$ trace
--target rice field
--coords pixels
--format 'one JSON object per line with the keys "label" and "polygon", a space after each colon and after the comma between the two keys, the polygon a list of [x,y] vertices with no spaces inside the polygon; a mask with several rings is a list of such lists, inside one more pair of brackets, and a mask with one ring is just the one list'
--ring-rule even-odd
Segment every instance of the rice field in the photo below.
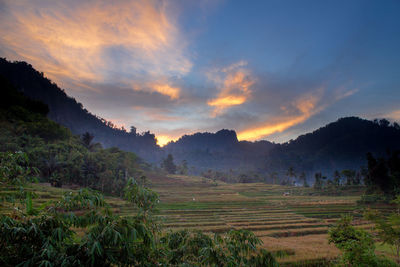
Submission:
{"label": "rice field", "polygon": [[[354,216],[356,227],[371,229],[372,225],[362,219],[363,207],[358,206],[356,202],[360,197],[361,192],[338,196],[324,196],[316,195],[311,188],[289,187],[259,183],[243,184],[228,184],[221,182],[216,182],[200,177],[149,175],[149,186],[159,194],[160,200],[156,214],[166,231],[183,229],[200,230],[207,233],[223,233],[233,229],[246,229],[254,232],[263,242],[263,246],[274,254],[282,266],[326,266],[339,255],[339,250],[332,245],[328,243],[327,232],[330,226],[343,214],[350,214]],[[59,199],[61,193],[68,189],[60,189],[38,185],[33,185],[38,196],[35,202],[37,206],[47,201]],[[107,197],[107,201],[115,212],[125,216],[135,212],[127,202],[115,197]],[[390,256],[390,249],[386,246],[377,246],[383,253]]]}
{"label": "rice field", "polygon": [[328,229],[343,214],[351,214],[355,219],[355,226],[371,230],[372,225],[362,219],[363,207],[356,205],[362,192],[353,192],[339,196],[324,196],[316,195],[313,189],[307,188],[289,187],[259,183],[243,184],[228,184],[221,182],[215,182],[203,178],[182,176],[176,176],[165,178],[156,176],[151,178],[152,188],[159,193],[160,199],[158,216],[163,223],[165,228],[173,230],[184,229],[200,230],[210,233],[223,233],[232,229],[245,229],[253,231],[263,242],[264,247],[275,254],[282,266],[326,266],[340,254],[339,250],[333,245],[328,243]]}

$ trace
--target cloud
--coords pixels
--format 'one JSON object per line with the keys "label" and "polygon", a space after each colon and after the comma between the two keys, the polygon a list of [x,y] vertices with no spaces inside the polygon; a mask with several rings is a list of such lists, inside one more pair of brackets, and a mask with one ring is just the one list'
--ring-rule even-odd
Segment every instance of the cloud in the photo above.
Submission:
{"label": "cloud", "polygon": [[[96,83],[111,83],[118,82],[126,85],[138,80],[143,82],[164,79],[168,77],[181,77],[191,71],[192,63],[185,49],[187,43],[176,26],[175,17],[165,1],[149,1],[145,0],[112,2],[106,1],[6,1],[0,19],[0,50],[5,56],[27,61],[63,86],[68,86],[67,81],[72,79],[81,83],[89,82]],[[150,87],[141,86],[139,90],[148,90],[169,96],[173,100],[179,96],[177,88],[161,84]]]}
{"label": "cloud", "polygon": [[288,106],[281,106],[281,110],[285,113],[272,119],[272,122],[265,123],[245,130],[238,133],[238,140],[256,140],[269,135],[273,134],[277,132],[282,132],[289,128],[301,123],[305,121],[316,113],[321,111],[323,107],[319,107],[318,104],[321,98],[321,90],[320,90],[312,94],[305,95],[298,99],[294,101]]}
{"label": "cloud", "polygon": [[167,84],[155,84],[150,87],[153,89],[157,92],[161,94],[166,95],[170,97],[170,99],[175,99],[179,98],[180,90],[180,88],[176,87],[172,87]]}
{"label": "cloud", "polygon": [[[307,130],[306,126],[318,117],[314,115],[331,106],[321,117],[330,118],[345,109],[352,110],[359,99],[350,105],[344,102],[335,107],[331,104],[356,93],[358,89],[349,90],[349,81],[356,80],[356,87],[363,88],[363,84],[357,79],[351,53],[345,53],[344,60],[335,60],[326,67],[317,66],[310,69],[309,65],[316,63],[306,57],[287,69],[269,68],[276,63],[272,58],[267,59],[254,50],[255,58],[244,50],[236,55],[227,49],[228,58],[222,53],[215,52],[225,48],[218,45],[213,38],[205,42],[207,23],[201,22],[201,34],[197,33],[192,18],[194,13],[188,12],[187,7],[197,12],[199,5],[215,5],[215,0],[208,4],[197,1],[188,3],[159,0],[84,1],[78,0],[61,1],[45,0],[0,0],[0,55],[13,60],[26,60],[38,70],[43,72],[93,112],[120,125],[134,125],[142,131],[149,130],[160,136],[160,142],[164,143],[186,133],[200,131],[216,131],[222,128],[237,129],[239,138],[253,140],[291,132],[293,137]],[[207,52],[201,51],[208,42],[212,43]],[[213,64],[218,64],[219,68],[209,68]],[[237,39],[233,39],[230,44],[235,45]],[[253,64],[250,70],[247,60]],[[191,47],[193,41],[200,41]],[[213,51],[211,58],[208,51]],[[392,115],[399,117],[397,112]]]}
{"label": "cloud", "polygon": [[279,101],[281,104],[279,107],[280,113],[269,116],[268,120],[257,123],[252,127],[247,127],[243,130],[238,132],[238,140],[258,140],[271,135],[284,132],[293,127],[301,124],[307,121],[315,115],[323,111],[334,104],[343,99],[351,96],[358,92],[359,88],[349,89],[350,83],[336,88],[331,88],[326,85],[321,86],[316,89],[307,90],[296,98],[287,104],[282,104],[285,101]]}
{"label": "cloud", "polygon": [[239,62],[224,68],[211,71],[208,75],[208,78],[213,81],[216,85],[219,91],[218,95],[214,98],[208,100],[207,104],[213,108],[211,115],[213,118],[219,115],[227,109],[233,106],[241,105],[247,101],[251,95],[250,87],[254,84],[255,80],[248,69],[246,69],[247,62],[243,61]]}
{"label": "cloud", "polygon": [[394,110],[390,112],[385,114],[383,117],[396,121],[400,121],[400,109],[396,110]]}

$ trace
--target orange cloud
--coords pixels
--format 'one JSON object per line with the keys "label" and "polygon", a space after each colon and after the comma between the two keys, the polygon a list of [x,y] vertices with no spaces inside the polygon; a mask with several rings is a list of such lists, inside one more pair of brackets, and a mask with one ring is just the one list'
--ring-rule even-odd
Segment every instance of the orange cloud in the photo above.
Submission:
{"label": "orange cloud", "polygon": [[[107,74],[113,71],[122,72],[138,72],[154,77],[169,75],[180,76],[190,71],[192,64],[185,54],[185,42],[175,26],[173,14],[167,13],[167,2],[142,0],[134,1],[120,1],[116,2],[104,1],[71,3],[58,1],[51,1],[40,7],[36,2],[5,0],[7,15],[0,19],[0,42],[7,49],[4,56],[26,60],[39,69],[44,71],[50,78],[62,83],[66,78],[94,82],[102,82],[107,80]],[[122,52],[123,62],[117,57],[106,55],[111,48]]]}
{"label": "orange cloud", "polygon": [[[323,107],[317,107],[317,104],[320,99],[319,93],[305,96],[291,103],[291,109],[295,108],[294,109],[295,113],[294,115],[283,115],[274,119],[275,122],[271,123],[267,123],[261,126],[258,126],[239,132],[237,136],[239,140],[256,140],[261,138],[278,132],[282,132],[289,128],[301,123],[302,123],[315,114],[321,111]],[[282,107],[282,111],[287,111],[289,107]]]}
{"label": "orange cloud", "polygon": [[208,101],[208,105],[217,107],[218,108],[225,108],[234,105],[239,105],[245,102],[246,101],[246,97],[245,96],[241,96],[227,95],[229,96],[222,97]]}
{"label": "orange cloud", "polygon": [[174,87],[172,87],[167,84],[156,84],[152,86],[153,90],[161,94],[166,95],[170,97],[170,99],[175,99],[179,98],[180,90],[180,88]]}
{"label": "orange cloud", "polygon": [[148,111],[144,112],[144,114],[146,117],[153,121],[162,122],[171,122],[180,121],[185,118],[181,116],[173,116],[163,113],[160,111]]}
{"label": "orange cloud", "polygon": [[[211,99],[206,103],[210,106],[215,108],[212,113],[213,118],[221,113],[226,109],[232,106],[240,105],[246,102],[249,97],[250,97],[251,93],[250,87],[254,84],[254,80],[249,71],[243,67],[247,65],[247,62],[241,61],[231,65],[218,71],[218,70],[210,73],[208,78],[215,82],[219,88],[220,92],[216,98]],[[221,78],[221,73],[225,77]]]}
{"label": "orange cloud", "polygon": [[399,121],[400,119],[400,109],[398,110],[394,110],[384,115],[384,117],[394,120]]}

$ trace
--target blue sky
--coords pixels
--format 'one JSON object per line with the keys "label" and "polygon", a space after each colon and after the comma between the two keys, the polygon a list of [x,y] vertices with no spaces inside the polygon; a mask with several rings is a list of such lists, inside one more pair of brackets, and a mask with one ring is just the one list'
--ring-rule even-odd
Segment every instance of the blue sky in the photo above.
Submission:
{"label": "blue sky", "polygon": [[344,116],[360,116],[366,118],[386,117],[392,120],[400,120],[400,16],[400,1],[394,1],[190,1],[49,1],[5,1],[0,2],[0,56],[13,60],[25,60],[56,82],[92,112],[126,128],[135,125],[139,131],[149,130],[155,133],[161,144],[185,134],[201,131],[215,131],[224,128],[237,130],[239,139],[254,140],[265,139],[278,142],[284,142]]}

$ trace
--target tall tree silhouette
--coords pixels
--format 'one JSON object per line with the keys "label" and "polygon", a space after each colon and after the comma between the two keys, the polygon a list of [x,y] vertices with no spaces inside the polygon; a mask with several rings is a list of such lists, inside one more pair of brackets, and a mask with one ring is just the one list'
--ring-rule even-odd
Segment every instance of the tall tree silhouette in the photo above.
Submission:
{"label": "tall tree silhouette", "polygon": [[174,162],[173,161],[173,156],[170,154],[169,153],[166,159],[164,159],[162,166],[169,174],[175,174],[177,168]]}
{"label": "tall tree silhouette", "polygon": [[95,136],[88,132],[84,132],[86,133],[82,134],[81,140],[83,145],[90,151],[92,152],[97,150],[97,149],[101,148],[101,145],[98,143],[94,143],[93,141],[94,137]]}

